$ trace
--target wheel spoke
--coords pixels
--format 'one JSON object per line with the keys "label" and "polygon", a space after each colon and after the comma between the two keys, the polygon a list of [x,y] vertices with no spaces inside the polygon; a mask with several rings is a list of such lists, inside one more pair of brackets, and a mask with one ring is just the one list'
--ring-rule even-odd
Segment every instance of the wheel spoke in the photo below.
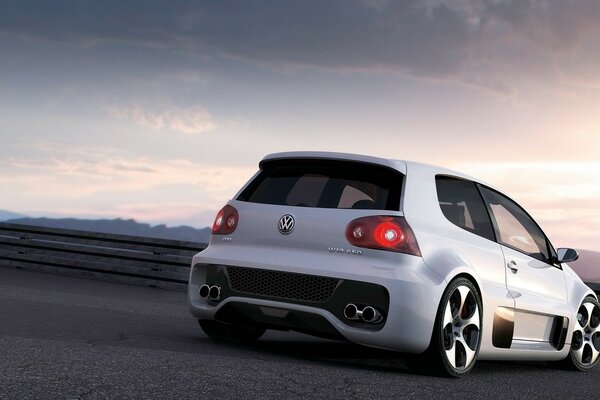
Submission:
{"label": "wheel spoke", "polygon": [[595,305],[593,303],[587,302],[583,304],[585,305],[584,306],[587,311],[588,316],[586,324],[584,327],[585,328],[591,327],[590,326],[591,322],[594,308],[595,308]]}
{"label": "wheel spoke", "polygon": [[449,324],[452,324],[453,320],[452,312],[449,300],[448,302],[444,313],[443,324],[442,326],[445,327]]}
{"label": "wheel spoke", "polygon": [[592,351],[592,355],[591,362],[589,363],[593,363],[597,360],[600,353],[595,347],[592,342],[591,344],[590,342],[590,346]]}
{"label": "wheel spoke", "polygon": [[454,341],[452,346],[449,350],[445,350],[446,355],[447,359],[454,368],[457,368],[456,363],[456,348],[457,350],[456,342]]}
{"label": "wheel spoke", "polygon": [[462,346],[464,349],[466,356],[464,368],[468,367],[473,360],[475,356],[475,351],[470,348],[465,341],[466,340],[462,337],[461,337],[457,340],[461,342]]}
{"label": "wheel spoke", "polygon": [[475,306],[475,310],[472,316],[464,320],[462,320],[463,326],[467,326],[472,325],[476,326],[479,330],[480,327],[480,323],[479,310],[477,306]]}
{"label": "wheel spoke", "polygon": [[578,362],[583,364],[583,351],[585,346],[582,344],[580,348],[576,350],[572,350],[574,355]]}

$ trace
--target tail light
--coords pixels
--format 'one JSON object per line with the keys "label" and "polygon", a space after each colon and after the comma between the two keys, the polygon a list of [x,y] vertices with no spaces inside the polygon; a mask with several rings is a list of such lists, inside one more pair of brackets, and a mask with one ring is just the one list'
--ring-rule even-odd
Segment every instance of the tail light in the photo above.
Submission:
{"label": "tail light", "polygon": [[413,232],[404,217],[388,216],[370,216],[353,220],[348,225],[346,229],[346,237],[349,243],[355,246],[359,247],[384,250],[409,254],[417,256],[421,256],[420,250]]}
{"label": "tail light", "polygon": [[239,220],[239,216],[237,210],[233,207],[229,205],[225,205],[218,213],[213,224],[212,229],[212,234],[222,235],[226,235],[230,234],[234,232],[237,226]]}

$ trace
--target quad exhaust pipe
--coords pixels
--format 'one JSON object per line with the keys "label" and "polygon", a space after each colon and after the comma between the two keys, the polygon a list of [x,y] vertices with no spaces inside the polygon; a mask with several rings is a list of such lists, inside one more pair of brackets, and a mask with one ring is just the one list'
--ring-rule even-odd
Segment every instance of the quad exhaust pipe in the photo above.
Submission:
{"label": "quad exhaust pipe", "polygon": [[344,309],[344,315],[347,319],[352,320],[361,320],[367,323],[378,323],[383,319],[383,315],[375,308],[371,306],[366,306],[361,309],[356,305],[350,302]]}
{"label": "quad exhaust pipe", "polygon": [[360,319],[361,315],[362,317],[362,313],[361,311],[359,316],[359,311],[356,305],[355,305],[351,303],[344,308],[344,315],[347,319],[351,320],[355,320]]}
{"label": "quad exhaust pipe", "polygon": [[207,284],[203,284],[199,289],[199,293],[200,297],[204,298],[208,298],[208,299],[213,301],[217,301],[221,299],[221,289],[219,286],[215,285],[211,286]]}
{"label": "quad exhaust pipe", "polygon": [[362,311],[362,318],[365,322],[372,323],[376,323],[380,322],[383,318],[382,314],[376,309],[374,307],[370,306],[366,306]]}

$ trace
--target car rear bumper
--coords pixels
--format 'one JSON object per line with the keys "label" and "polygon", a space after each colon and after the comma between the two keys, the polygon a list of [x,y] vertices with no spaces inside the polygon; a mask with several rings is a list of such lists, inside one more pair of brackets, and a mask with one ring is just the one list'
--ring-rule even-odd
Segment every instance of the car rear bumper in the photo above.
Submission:
{"label": "car rear bumper", "polygon": [[[422,352],[428,347],[440,298],[445,286],[444,280],[429,269],[420,257],[399,254],[396,264],[372,264],[350,256],[333,254],[315,255],[298,254],[296,258],[287,248],[285,255],[287,260],[301,260],[301,262],[272,263],[279,258],[276,250],[270,249],[268,254],[252,248],[244,249],[233,247],[227,250],[210,248],[194,257],[190,277],[188,294],[190,310],[195,318],[218,320],[226,322],[254,323],[273,329],[294,330],[320,336],[342,339],[369,346],[416,353]],[[281,279],[301,277],[314,277],[318,280],[301,280],[293,282],[294,286],[306,285],[308,290],[323,283],[319,278],[336,280],[334,292],[329,296],[311,292],[304,296],[296,290],[288,294],[290,286],[269,292],[265,292],[273,275],[268,273],[282,274]],[[383,313],[383,319],[377,323],[349,320],[344,316],[343,309],[349,303],[373,306]],[[228,267],[246,270],[266,271],[266,275],[255,275],[260,281],[260,290],[240,286],[239,282],[233,284],[228,273]],[[222,295],[217,302],[200,296],[199,289],[203,284],[218,285],[222,291]]]}

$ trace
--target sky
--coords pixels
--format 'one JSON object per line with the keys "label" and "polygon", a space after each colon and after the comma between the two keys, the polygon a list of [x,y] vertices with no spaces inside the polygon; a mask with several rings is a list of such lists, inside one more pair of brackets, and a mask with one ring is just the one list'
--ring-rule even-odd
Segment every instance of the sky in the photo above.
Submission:
{"label": "sky", "polygon": [[259,160],[270,152],[302,150],[338,151],[425,162],[462,171],[483,180],[512,197],[534,216],[555,245],[600,250],[600,15],[600,2],[593,0],[400,0],[134,1],[38,0],[0,0],[0,208],[33,216],[103,218],[132,218],[143,222],[203,227],[211,224],[215,214],[256,171]]}

